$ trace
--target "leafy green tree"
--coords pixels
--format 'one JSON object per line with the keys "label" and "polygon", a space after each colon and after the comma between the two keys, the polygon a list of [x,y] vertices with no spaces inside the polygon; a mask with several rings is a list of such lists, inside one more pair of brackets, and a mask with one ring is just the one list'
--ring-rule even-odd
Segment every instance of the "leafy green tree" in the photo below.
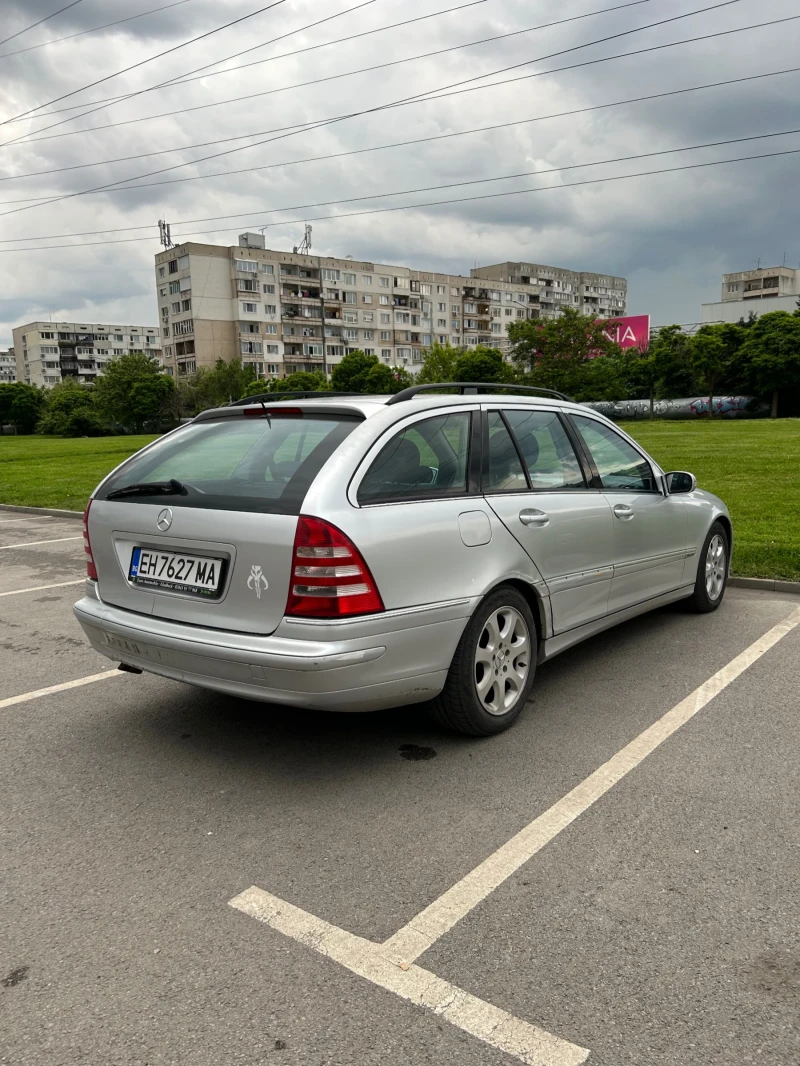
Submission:
{"label": "leafy green tree", "polygon": [[33,433],[45,404],[45,390],[20,382],[0,383],[0,424],[11,424],[15,426],[18,433]]}
{"label": "leafy green tree", "polygon": [[650,342],[647,357],[649,365],[643,368],[644,373],[639,383],[649,390],[646,395],[650,394],[651,382],[656,399],[672,399],[691,396],[696,390],[695,375],[691,354],[691,337],[684,333],[680,325],[670,325],[660,328]]}
{"label": "leafy green tree", "polygon": [[204,377],[204,388],[208,390],[214,406],[220,406],[239,399],[245,395],[245,390],[256,381],[256,373],[252,365],[243,365],[241,358],[237,357],[229,361],[221,358],[217,359],[213,369],[209,370]]}
{"label": "leafy green tree", "polygon": [[114,358],[109,362],[103,375],[99,377],[94,387],[98,411],[109,420],[135,432],[141,432],[146,423],[154,421],[170,410],[170,403],[175,387],[173,379],[163,372],[154,354],[131,353]]}
{"label": "leafy green tree", "polygon": [[697,380],[709,398],[709,417],[713,417],[713,397],[730,382],[738,351],[741,347],[747,331],[744,327],[730,323],[703,325],[692,338],[690,348],[691,364]]}
{"label": "leafy green tree", "polygon": [[347,391],[365,393],[369,391],[368,380],[370,372],[380,364],[377,355],[366,355],[363,351],[357,350],[345,355],[339,363],[332,369],[332,386],[335,391]]}
{"label": "leafy green tree", "polygon": [[[245,395],[252,395],[261,391],[274,392],[297,391],[330,391],[330,384],[324,372],[320,371],[297,371],[284,378],[272,379],[268,384],[266,389],[263,388],[264,382],[256,383],[249,387]],[[260,389],[254,386],[261,385]]]}
{"label": "leafy green tree", "polygon": [[[37,426],[37,431],[44,434],[68,436],[99,435],[102,423],[95,411],[95,391],[93,385],[82,385],[74,377],[69,377],[51,388],[46,397],[46,406]],[[80,413],[84,415],[92,414],[96,431],[90,434],[76,431],[81,423],[73,421],[73,417]]]}
{"label": "leafy green tree", "polygon": [[453,369],[454,377],[450,379],[442,379],[462,382],[513,383],[516,378],[515,369],[504,360],[503,355],[498,349],[482,346],[478,346],[474,349],[466,349],[461,352],[455,362]]}
{"label": "leafy green tree", "polygon": [[424,360],[416,377],[416,382],[420,384],[431,384],[442,382],[459,380],[455,375],[455,369],[457,361],[465,352],[464,348],[442,345],[437,342],[427,349]]}
{"label": "leafy green tree", "polygon": [[[603,333],[604,325],[598,322],[593,315],[583,315],[577,309],[567,307],[554,319],[541,319],[518,321],[509,325],[507,331],[512,347],[511,351],[512,359],[525,374],[524,381],[532,385],[552,389],[588,399],[596,398],[585,394],[586,368],[588,363],[599,357],[618,353],[620,348]],[[588,376],[597,375],[599,371],[592,371]]]}
{"label": "leafy green tree", "polygon": [[740,381],[758,393],[771,395],[771,417],[777,417],[779,396],[782,391],[800,392],[800,315],[782,311],[763,314],[747,331],[746,337],[738,352],[737,367]]}
{"label": "leafy green tree", "polygon": [[364,392],[371,394],[394,394],[412,385],[414,382],[410,374],[404,368],[392,367],[378,363],[367,373]]}

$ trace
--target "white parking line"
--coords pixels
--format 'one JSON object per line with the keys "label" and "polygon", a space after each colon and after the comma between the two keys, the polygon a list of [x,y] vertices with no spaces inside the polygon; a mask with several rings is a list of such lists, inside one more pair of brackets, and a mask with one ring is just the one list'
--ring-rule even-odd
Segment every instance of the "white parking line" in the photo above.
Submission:
{"label": "white parking line", "polygon": [[55,521],[51,516],[31,516],[29,517],[23,517],[15,519],[4,520],[0,520],[0,526],[29,521]]}
{"label": "white parking line", "polygon": [[0,709],[16,705],[25,702],[90,684],[114,677],[124,676],[115,668],[94,675],[90,675],[67,682],[37,690],[32,691],[0,700]]}
{"label": "white parking line", "polygon": [[499,1048],[533,1066],[561,1066],[585,1061],[589,1052],[515,1018],[445,982],[413,962],[532,857],[605,794],[800,623],[799,607],[687,696],[543,814],[530,823],[381,945],[366,941],[302,911],[254,886],[229,901],[230,905],[345,966],[366,979],[428,1009],[489,1044]]}
{"label": "white parking line", "polygon": [[7,545],[0,546],[0,550],[8,550],[14,548],[23,548],[41,545],[51,543],[57,543],[76,540],[83,540],[82,536],[59,538],[35,542],[30,542]]}
{"label": "white parking line", "polygon": [[59,588],[83,584],[86,579],[82,577],[80,579],[41,586],[32,587],[16,590],[0,592],[0,598],[10,596]]}
{"label": "white parking line", "polygon": [[587,1059],[589,1052],[511,1015],[505,1011],[476,997],[417,965],[401,967],[384,953],[382,947],[336,927],[255,887],[251,887],[230,901],[230,905],[341,964],[352,972],[416,1005],[427,1009],[461,1029],[532,1066],[578,1066]]}

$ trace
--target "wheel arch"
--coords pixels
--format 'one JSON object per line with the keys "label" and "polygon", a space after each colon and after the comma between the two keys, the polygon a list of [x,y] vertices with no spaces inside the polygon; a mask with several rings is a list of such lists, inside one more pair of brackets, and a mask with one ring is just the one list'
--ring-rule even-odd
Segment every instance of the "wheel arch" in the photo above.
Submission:
{"label": "wheel arch", "polygon": [[543,599],[533,585],[519,578],[511,577],[496,582],[492,587],[487,589],[484,595],[484,599],[499,588],[509,586],[513,588],[523,596],[531,609],[536,628],[537,642],[540,647],[546,637],[548,626],[548,614]]}

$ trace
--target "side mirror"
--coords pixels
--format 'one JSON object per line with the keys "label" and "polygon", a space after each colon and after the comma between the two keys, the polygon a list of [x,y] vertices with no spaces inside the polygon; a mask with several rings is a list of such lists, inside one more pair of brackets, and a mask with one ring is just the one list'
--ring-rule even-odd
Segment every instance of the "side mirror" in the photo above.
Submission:
{"label": "side mirror", "polygon": [[695,476],[689,472],[681,471],[673,471],[665,475],[667,490],[669,494],[675,494],[688,493],[694,491],[697,486],[697,482]]}

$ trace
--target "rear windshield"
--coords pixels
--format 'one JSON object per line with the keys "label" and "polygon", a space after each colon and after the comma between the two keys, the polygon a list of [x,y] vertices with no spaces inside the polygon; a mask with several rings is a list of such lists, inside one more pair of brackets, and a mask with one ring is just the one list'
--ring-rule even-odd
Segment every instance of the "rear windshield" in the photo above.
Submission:
{"label": "rear windshield", "polygon": [[[192,424],[165,439],[131,461],[103,487],[98,499],[150,504],[162,502],[171,506],[287,514],[299,514],[308,488],[334,450],[362,420],[349,415],[305,415],[227,418]],[[135,494],[122,494],[118,490],[141,485]]]}

